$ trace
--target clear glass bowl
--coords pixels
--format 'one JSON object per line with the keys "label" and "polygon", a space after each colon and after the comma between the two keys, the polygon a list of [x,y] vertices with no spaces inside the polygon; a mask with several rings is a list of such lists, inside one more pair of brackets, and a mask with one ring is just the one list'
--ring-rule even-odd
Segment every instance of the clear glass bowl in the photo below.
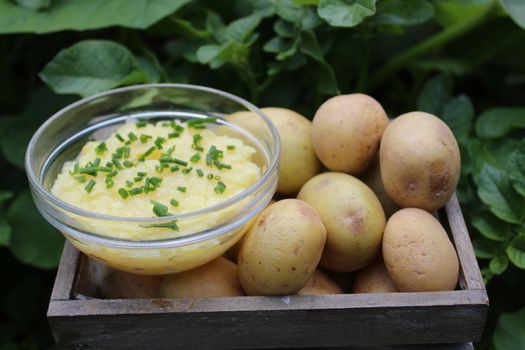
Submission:
{"label": "clear glass bowl", "polygon": [[[30,142],[27,150],[25,164],[33,199],[40,213],[75,246],[84,253],[114,268],[138,274],[167,274],[187,270],[203,264],[221,255],[241,238],[254,218],[269,202],[276,190],[280,147],[277,131],[266,116],[256,107],[247,101],[225,92],[205,87],[175,84],[153,84],[127,87],[106,92],[81,100],[59,111],[45,122],[36,132]],[[216,205],[199,210],[178,215],[136,218],[111,216],[84,210],[67,203],[52,194],[50,190],[64,163],[75,159],[86,141],[104,139],[119,126],[129,119],[138,117],[153,120],[204,118],[210,116],[217,117],[217,121],[210,126],[218,134],[234,135],[256,149],[253,159],[261,169],[261,176],[255,183],[240,193]],[[141,230],[146,225],[167,223],[176,220],[180,230],[175,237],[138,240],[115,238],[117,232],[124,230]]]}

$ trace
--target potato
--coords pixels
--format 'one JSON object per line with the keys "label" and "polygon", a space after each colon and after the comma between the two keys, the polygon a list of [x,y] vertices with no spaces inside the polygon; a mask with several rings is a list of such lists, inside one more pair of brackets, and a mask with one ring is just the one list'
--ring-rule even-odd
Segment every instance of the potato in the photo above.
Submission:
{"label": "potato", "polygon": [[378,198],[383,208],[385,215],[387,219],[395,212],[401,208],[390,198],[385,189],[382,181],[381,176],[379,161],[379,157],[375,157],[371,165],[359,178],[368,186],[372,189]]}
{"label": "potato", "polygon": [[319,214],[327,230],[327,239],[320,265],[327,269],[338,272],[351,272],[359,269],[373,261],[379,253],[384,228],[386,220],[384,212],[376,195],[361,181],[353,176],[341,173],[328,172],[316,176],[308,181],[298,194],[298,199],[303,200],[312,206]]}
{"label": "potato", "polygon": [[311,276],[319,262],[323,249],[326,237],[326,230],[317,212],[306,203],[296,199],[285,199],[268,206],[262,213],[246,235],[238,257],[239,275],[242,287],[248,295],[276,295],[293,294],[303,287]]}
{"label": "potato", "polygon": [[218,258],[197,268],[176,274],[168,275],[163,277],[160,287],[160,296],[169,298],[180,297],[216,297],[239,296],[244,295],[239,282],[237,272],[238,270],[235,264],[223,257]]}
{"label": "potato", "polygon": [[373,263],[358,271],[358,272],[355,278],[352,293],[385,293],[398,292],[386,268],[382,259],[378,258]]}
{"label": "potato", "polygon": [[307,282],[306,285],[297,292],[297,295],[314,295],[335,294],[339,294],[344,293],[339,286],[325,274],[319,270],[315,270],[314,274],[310,278]]}
{"label": "potato", "polygon": [[281,146],[277,192],[284,194],[293,194],[297,193],[307,180],[319,173],[321,168],[321,164],[314,152],[311,139],[311,122],[303,116],[291,110],[283,108],[274,108],[270,107],[261,109],[270,119],[276,128],[280,136]]}
{"label": "potato", "polygon": [[397,212],[389,219],[385,228],[383,243],[383,255],[386,267],[397,289],[402,292],[447,291],[454,289],[458,281],[459,269],[458,259],[455,250],[444,229],[436,218],[424,210],[413,208],[406,208]]}
{"label": "potato", "polygon": [[108,268],[99,282],[99,289],[103,298],[112,299],[139,298],[157,298],[159,294],[159,288],[161,281],[161,276],[138,275]]}
{"label": "potato", "polygon": [[369,165],[377,151],[382,134],[389,122],[386,113],[378,102],[371,97],[363,94],[351,94],[333,97],[322,104],[315,114],[312,125],[312,143],[316,154],[323,164],[330,170],[356,174],[363,172]]}
{"label": "potato", "polygon": [[396,203],[403,207],[414,207],[432,211],[436,210],[444,205],[450,198],[454,192],[458,182],[460,173],[460,150],[452,132],[446,124],[438,118],[430,114],[422,112],[412,112],[400,116],[392,121],[385,131],[381,142],[380,153],[380,164],[382,180],[387,193]]}

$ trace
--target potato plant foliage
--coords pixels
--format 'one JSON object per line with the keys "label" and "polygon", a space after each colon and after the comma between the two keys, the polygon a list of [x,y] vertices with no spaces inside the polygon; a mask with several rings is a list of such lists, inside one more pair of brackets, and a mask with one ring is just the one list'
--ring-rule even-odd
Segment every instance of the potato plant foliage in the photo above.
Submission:
{"label": "potato plant foliage", "polygon": [[200,84],[222,89],[246,98],[258,105],[290,108],[310,118],[323,101],[340,93],[365,92],[381,102],[390,118],[411,110],[425,111],[441,117],[452,129],[460,145],[462,156],[462,170],[458,193],[491,299],[490,315],[484,339],[477,347],[484,349],[522,349],[525,336],[525,137],[525,2],[513,0],[158,0],[0,0],[0,260],[3,264],[1,297],[0,349],[40,349],[54,347],[44,317],[54,271],[58,263],[63,243],[63,238],[40,217],[29,195],[23,161],[26,146],[32,134],[43,121],[62,107],[80,98],[108,89],[131,84],[167,82]]}

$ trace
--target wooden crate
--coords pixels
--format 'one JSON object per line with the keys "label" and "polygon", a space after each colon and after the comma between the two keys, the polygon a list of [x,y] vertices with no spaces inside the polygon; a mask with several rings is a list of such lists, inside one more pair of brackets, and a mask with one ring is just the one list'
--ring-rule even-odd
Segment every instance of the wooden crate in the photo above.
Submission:
{"label": "wooden crate", "polygon": [[[70,245],[66,244],[58,271],[48,310],[48,319],[57,344],[61,349],[155,349],[248,348],[347,347],[378,346],[408,344],[444,344],[463,343],[449,347],[456,349],[472,348],[467,342],[478,341],[483,331],[488,307],[488,299],[462,214],[455,195],[439,213],[442,223],[449,233],[458,253],[461,273],[457,290],[446,292],[373,294],[352,294],[313,296],[253,297],[153,299],[102,300],[98,299],[80,300],[74,298],[74,287],[78,278],[81,253]],[[433,345],[432,349],[444,349],[444,346]],[[410,349],[423,348],[418,345]]]}

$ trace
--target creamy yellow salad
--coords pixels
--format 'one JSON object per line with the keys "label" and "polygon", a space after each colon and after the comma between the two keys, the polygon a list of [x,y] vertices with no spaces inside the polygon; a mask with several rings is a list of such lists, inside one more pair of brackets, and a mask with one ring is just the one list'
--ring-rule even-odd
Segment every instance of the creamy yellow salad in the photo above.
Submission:
{"label": "creamy yellow salad", "polygon": [[[159,223],[134,224],[118,221],[102,221],[84,218],[74,218],[80,221],[88,232],[131,240],[152,240],[170,238],[207,229],[235,214],[240,208],[233,207],[191,219],[166,221],[161,219],[168,215],[186,213],[216,205],[241,192],[256,182],[261,175],[261,169],[252,159],[257,150],[245,144],[242,140],[231,136],[218,135],[207,127],[207,119],[195,119],[186,123],[176,120],[151,123],[143,121],[126,123],[104,141],[89,141],[83,147],[77,159],[65,163],[50,190],[54,195],[68,203],[91,212],[120,217],[159,217]],[[135,271],[151,268],[153,273],[171,272],[170,261],[182,260],[184,265],[194,265],[196,260],[205,260],[215,252],[210,248],[218,242],[205,241],[200,246],[180,250],[174,255],[169,250],[159,251],[144,251],[135,257],[142,261],[131,262],[125,250],[116,266],[114,262],[118,255],[118,249],[84,246],[80,249],[91,251],[93,256],[103,261],[105,255],[112,254],[108,259],[118,268]],[[180,254],[185,251],[190,255]]]}

